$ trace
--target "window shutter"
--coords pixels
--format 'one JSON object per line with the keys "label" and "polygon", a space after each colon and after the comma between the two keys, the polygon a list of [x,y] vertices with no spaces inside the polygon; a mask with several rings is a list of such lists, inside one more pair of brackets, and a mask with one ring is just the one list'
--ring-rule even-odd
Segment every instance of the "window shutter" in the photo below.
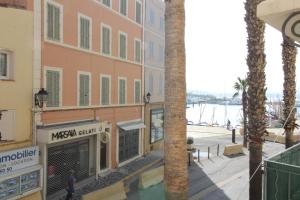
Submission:
{"label": "window shutter", "polygon": [[107,77],[102,77],[102,90],[101,99],[102,105],[108,105],[109,103],[109,78]]}
{"label": "window shutter", "polygon": [[59,72],[54,72],[54,96],[53,94],[54,98],[54,104],[55,106],[59,106],[59,80],[60,82],[59,77],[60,76]]}
{"label": "window shutter", "polygon": [[136,81],[135,84],[135,103],[140,103],[140,90],[141,90],[140,86],[140,82]]}
{"label": "window shutter", "polygon": [[80,92],[79,90],[79,102],[80,106],[83,106],[84,104],[84,76],[80,74],[80,82],[79,86],[80,84],[79,88]]}
{"label": "window shutter", "polygon": [[60,40],[60,12],[59,8],[54,7],[54,39],[56,40]]}
{"label": "window shutter", "polygon": [[89,30],[90,24],[88,23],[91,23],[87,20],[85,20],[86,22],[86,48],[89,49],[90,48],[90,44],[88,43],[90,43],[89,39],[90,35],[89,36],[90,32],[90,28]]}
{"label": "window shutter", "polygon": [[85,105],[89,105],[89,96],[90,92],[89,88],[90,90],[89,85],[89,76],[87,75],[83,75],[85,76],[84,81],[85,82],[84,85],[84,103]]}
{"label": "window shutter", "polygon": [[137,62],[141,62],[141,46],[140,41],[135,41],[135,61]]}
{"label": "window shutter", "polygon": [[84,48],[84,19],[82,18],[80,18],[80,47]]}
{"label": "window shutter", "polygon": [[110,30],[108,28],[104,27],[103,28],[102,45],[102,52],[106,54],[110,54]]}
{"label": "window shutter", "polygon": [[126,59],[126,36],[122,34],[120,34],[120,57],[124,59]]}
{"label": "window shutter", "polygon": [[47,35],[49,39],[53,39],[53,6],[49,4],[47,4],[48,11],[47,15],[48,13],[47,17],[48,27]]}
{"label": "window shutter", "polygon": [[7,76],[7,66],[8,68],[7,63],[7,54],[3,53],[0,53],[0,76]]}
{"label": "window shutter", "polygon": [[141,24],[141,5],[137,0],[136,2],[136,22],[140,24]]}

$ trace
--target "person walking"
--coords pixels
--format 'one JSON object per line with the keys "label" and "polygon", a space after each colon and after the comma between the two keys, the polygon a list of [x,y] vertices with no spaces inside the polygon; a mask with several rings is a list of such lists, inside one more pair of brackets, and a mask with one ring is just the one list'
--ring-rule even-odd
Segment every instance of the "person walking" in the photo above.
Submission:
{"label": "person walking", "polygon": [[70,172],[70,174],[68,178],[66,191],[67,191],[66,199],[64,200],[73,200],[73,193],[75,192],[74,188],[74,184],[76,180],[74,175],[75,171],[71,169]]}

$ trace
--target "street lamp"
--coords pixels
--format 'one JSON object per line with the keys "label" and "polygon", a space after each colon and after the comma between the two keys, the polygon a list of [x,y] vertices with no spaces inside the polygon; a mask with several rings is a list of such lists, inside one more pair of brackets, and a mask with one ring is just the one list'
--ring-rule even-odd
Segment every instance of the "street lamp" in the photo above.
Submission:
{"label": "street lamp", "polygon": [[37,107],[42,108],[44,103],[47,101],[48,93],[44,88],[41,88],[38,93],[35,94],[35,106],[39,106]]}
{"label": "street lamp", "polygon": [[144,95],[144,100],[145,104],[148,104],[150,102],[151,94],[149,91],[145,97]]}

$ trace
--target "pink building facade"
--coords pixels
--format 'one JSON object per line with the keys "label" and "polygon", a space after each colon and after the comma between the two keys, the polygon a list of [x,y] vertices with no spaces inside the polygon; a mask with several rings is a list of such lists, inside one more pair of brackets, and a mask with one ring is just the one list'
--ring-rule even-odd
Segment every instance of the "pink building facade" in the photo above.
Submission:
{"label": "pink building facade", "polygon": [[[64,189],[66,178],[70,170],[74,170],[78,181],[84,180],[91,177],[96,177],[109,170],[125,164],[144,154],[143,145],[144,136],[143,107],[143,81],[142,50],[143,32],[142,19],[143,1],[139,0],[74,0],[70,1],[58,0],[45,0],[32,6],[41,13],[35,12],[41,22],[40,33],[40,53],[40,67],[35,68],[35,78],[40,79],[39,88],[45,88],[48,93],[48,100],[35,116],[37,129],[37,142],[41,151],[40,161],[44,168],[44,198]],[[39,89],[36,84],[35,89]]]}

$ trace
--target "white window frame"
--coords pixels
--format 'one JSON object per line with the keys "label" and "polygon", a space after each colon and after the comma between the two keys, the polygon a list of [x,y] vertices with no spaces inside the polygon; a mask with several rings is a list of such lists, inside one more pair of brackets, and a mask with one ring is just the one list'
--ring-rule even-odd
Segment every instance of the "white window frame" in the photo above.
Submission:
{"label": "white window frame", "polygon": [[[62,107],[62,100],[63,88],[62,83],[63,77],[62,79],[63,73],[63,69],[58,67],[56,67],[44,66],[44,88],[47,88],[47,71],[54,71],[59,72],[59,77],[60,75],[59,79],[60,83],[59,84],[59,106],[56,108]],[[55,107],[48,107],[52,109],[55,108],[57,107]],[[47,103],[46,101],[46,105],[43,106],[47,107]]]}
{"label": "white window frame", "polygon": [[[93,31],[92,26],[92,18],[88,16],[81,13],[78,13],[77,27],[78,41],[77,40],[78,44],[78,48],[85,50],[92,50],[92,29]],[[80,19],[82,18],[88,20],[90,25],[89,28],[89,49],[82,48],[80,44],[81,39],[80,36],[81,38],[80,27]]]}
{"label": "white window frame", "polygon": [[[137,24],[142,24],[142,20],[143,12],[142,14],[143,10],[142,3],[140,0],[136,0],[135,5],[135,18],[134,19]],[[136,13],[136,8],[137,10],[136,6],[136,3],[139,3],[141,6],[141,12],[140,19],[140,23],[136,21],[136,16],[137,18]]]}
{"label": "white window frame", "polygon": [[[127,78],[125,77],[118,77],[118,104],[121,105],[126,105],[127,103]],[[125,80],[125,100],[124,104],[120,104],[120,80]]]}
{"label": "white window frame", "polygon": [[[100,52],[102,55],[106,55],[111,56],[112,54],[112,30],[111,26],[107,25],[108,24],[101,23],[101,31],[100,29],[101,35],[100,47],[101,51],[100,49],[101,52]],[[103,42],[102,44],[103,40],[103,28],[105,28],[109,29],[110,33],[109,36],[110,34],[109,47],[109,52],[110,50],[109,54],[103,53]]]}
{"label": "white window frame", "polygon": [[[44,25],[44,38],[51,41],[58,42],[62,42],[64,41],[63,36],[63,18],[64,14],[63,5],[59,4],[60,3],[55,2],[52,0],[45,0],[44,5]],[[59,8],[60,12],[60,38],[59,40],[55,40],[49,39],[47,34],[48,32],[48,21],[47,19],[48,9],[47,5],[49,4],[53,4],[52,5]]]}
{"label": "white window frame", "polygon": [[[107,104],[110,105],[111,105],[111,75],[105,74],[100,74],[100,105],[103,105],[102,103],[101,98],[102,100],[102,78],[109,78],[109,103]],[[103,106],[106,106],[107,106],[107,105],[105,105]]]}
{"label": "white window frame", "polygon": [[12,79],[12,75],[13,67],[11,59],[12,59],[12,53],[10,51],[2,49],[0,49],[0,53],[6,54],[7,62],[7,66],[6,66],[7,68],[6,69],[7,75],[5,76],[0,75],[0,80],[8,80]]}
{"label": "white window frame", "polygon": [[128,0],[126,0],[126,15],[123,15],[121,12],[121,1],[123,0],[119,0],[119,12],[121,16],[126,16],[127,18],[128,14]]}
{"label": "white window frame", "polygon": [[[123,60],[127,60],[128,58],[128,48],[127,50],[128,46],[128,38],[127,33],[123,32],[124,31],[119,31],[118,46],[118,53],[119,53],[118,57]],[[125,48],[126,51],[125,58],[122,58],[121,55],[121,48],[120,41],[121,43],[120,36],[123,35],[124,35],[126,39]]]}
{"label": "white window frame", "polygon": [[91,99],[92,95],[91,84],[92,86],[91,82],[92,82],[91,76],[91,72],[82,71],[78,71],[77,74],[77,106],[81,107],[85,107],[85,106],[81,106],[80,103],[80,75],[88,75],[89,77],[89,104],[87,106],[91,106]]}
{"label": "white window frame", "polygon": [[[141,63],[142,59],[142,44],[141,39],[135,38],[134,41],[134,46],[133,44],[134,48],[134,62],[137,63]],[[137,61],[136,58],[136,50],[137,52],[136,45],[135,46],[136,42],[139,42],[140,44],[140,61]]]}
{"label": "white window frame", "polygon": [[[142,91],[141,80],[139,79],[134,79],[134,104],[141,104],[142,102],[142,97],[141,93]],[[136,91],[135,86],[136,82],[139,82],[140,86],[140,102],[136,102],[136,97],[135,99],[136,95]]]}

